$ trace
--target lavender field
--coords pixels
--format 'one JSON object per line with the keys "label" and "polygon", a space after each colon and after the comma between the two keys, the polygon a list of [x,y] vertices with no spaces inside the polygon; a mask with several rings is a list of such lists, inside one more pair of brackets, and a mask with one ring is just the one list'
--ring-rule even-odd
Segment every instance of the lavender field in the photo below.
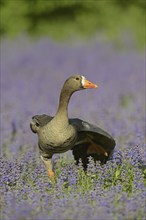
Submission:
{"label": "lavender field", "polygon": [[[104,42],[102,40],[85,43],[80,42],[73,44],[57,43],[45,38],[38,41],[34,42],[26,38],[20,38],[12,41],[7,39],[1,40],[1,157],[0,161],[1,167],[1,220],[16,219],[16,220],[33,219],[37,220],[48,219],[65,219],[69,220],[74,219],[121,220],[142,220],[146,219],[145,211],[146,199],[146,193],[145,189],[146,183],[146,162],[145,139],[145,56],[144,51],[140,51],[134,47],[134,44],[127,42],[123,48],[118,48],[114,43]],[[81,164],[77,167],[70,152],[64,154],[57,163],[56,172],[57,183],[53,186],[51,184],[44,166],[40,158],[37,143],[37,136],[31,132],[29,125],[32,116],[38,114],[47,114],[54,115],[57,109],[59,94],[62,86],[66,78],[77,73],[83,75],[88,79],[100,86],[97,90],[86,90],[75,93],[71,99],[69,106],[69,116],[83,119],[100,127],[113,135],[116,141],[116,148],[112,158],[106,164],[101,166],[98,162],[95,166],[90,158],[87,174],[83,172]],[[54,157],[54,163],[59,156]]]}

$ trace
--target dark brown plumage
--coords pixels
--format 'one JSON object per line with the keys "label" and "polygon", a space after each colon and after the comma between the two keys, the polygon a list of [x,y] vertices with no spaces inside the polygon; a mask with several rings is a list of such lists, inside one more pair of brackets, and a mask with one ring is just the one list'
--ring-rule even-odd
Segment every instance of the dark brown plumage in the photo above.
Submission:
{"label": "dark brown plumage", "polygon": [[53,117],[44,114],[42,115],[37,115],[33,116],[30,125],[32,131],[38,135],[38,143],[41,157],[45,164],[48,170],[50,178],[53,178],[54,174],[52,170],[52,166],[51,159],[53,154],[58,153],[62,153],[67,151],[71,149],[73,153],[75,159],[78,165],[79,160],[81,159],[83,163],[84,168],[87,168],[88,161],[88,157],[91,156],[93,157],[95,161],[98,160],[104,163],[106,162],[112,153],[115,146],[115,142],[113,138],[106,132],[96,126],[93,125],[80,119],[68,119],[68,103],[72,94],[76,91],[88,88],[96,88],[97,86],[89,81],[83,76],[78,75],[74,75],[67,79],[61,91],[59,102],[59,104],[56,115]]}

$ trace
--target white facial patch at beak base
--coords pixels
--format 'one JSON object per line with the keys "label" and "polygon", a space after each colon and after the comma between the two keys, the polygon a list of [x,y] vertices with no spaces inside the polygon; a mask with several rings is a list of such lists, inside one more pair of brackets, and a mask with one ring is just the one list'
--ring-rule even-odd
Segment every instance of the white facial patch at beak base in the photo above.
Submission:
{"label": "white facial patch at beak base", "polygon": [[82,77],[81,83],[84,88],[86,78],[84,76],[80,76]]}

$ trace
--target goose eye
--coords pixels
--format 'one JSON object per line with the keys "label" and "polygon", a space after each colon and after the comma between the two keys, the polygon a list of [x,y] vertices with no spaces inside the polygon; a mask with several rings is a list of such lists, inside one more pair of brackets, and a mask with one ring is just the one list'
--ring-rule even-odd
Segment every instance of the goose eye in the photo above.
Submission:
{"label": "goose eye", "polygon": [[36,122],[36,126],[39,127],[39,123]]}
{"label": "goose eye", "polygon": [[76,77],[76,80],[79,80],[79,77]]}

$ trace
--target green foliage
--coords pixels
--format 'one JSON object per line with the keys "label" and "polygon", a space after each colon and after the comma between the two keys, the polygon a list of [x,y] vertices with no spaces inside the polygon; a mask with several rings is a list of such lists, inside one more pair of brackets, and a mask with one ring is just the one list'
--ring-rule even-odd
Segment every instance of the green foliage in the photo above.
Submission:
{"label": "green foliage", "polygon": [[130,28],[138,39],[142,42],[144,38],[145,12],[145,1],[141,0],[131,0],[127,1],[111,0],[95,0],[91,1],[85,0],[86,1],[80,0],[35,0],[1,0],[0,4],[1,8],[1,25],[0,34],[7,36],[15,36],[19,33],[27,32],[36,36],[45,35],[46,34],[55,39],[72,38],[76,35],[92,36],[94,34],[99,30],[105,32],[107,37],[115,37],[116,35],[120,35],[122,30],[126,32]]}
{"label": "green foliage", "polygon": [[[134,166],[129,163],[128,161],[124,161],[124,163],[120,165],[113,164],[112,167],[110,163],[109,162],[109,166],[107,165],[100,166],[99,169],[94,165],[94,161],[91,159],[89,163],[89,166],[87,171],[85,172],[83,169],[82,164],[81,162],[77,168],[76,166],[77,172],[77,180],[75,186],[75,190],[84,194],[85,193],[94,190],[97,186],[98,183],[102,189],[105,190],[110,190],[112,186],[113,187],[117,186],[121,186],[121,190],[122,192],[126,192],[129,196],[135,191],[135,187],[134,183],[135,179],[135,170]],[[62,186],[65,190],[66,192],[70,192],[71,188],[68,178],[68,174],[62,174],[62,167],[61,163],[60,163],[57,169],[56,175],[57,175],[56,181],[58,178],[59,180],[61,175],[64,175],[66,180]],[[62,164],[63,162],[65,167],[67,163],[68,162],[62,160]],[[144,177],[145,174],[144,171],[142,175]],[[72,164],[74,164],[74,161],[72,161]]]}

